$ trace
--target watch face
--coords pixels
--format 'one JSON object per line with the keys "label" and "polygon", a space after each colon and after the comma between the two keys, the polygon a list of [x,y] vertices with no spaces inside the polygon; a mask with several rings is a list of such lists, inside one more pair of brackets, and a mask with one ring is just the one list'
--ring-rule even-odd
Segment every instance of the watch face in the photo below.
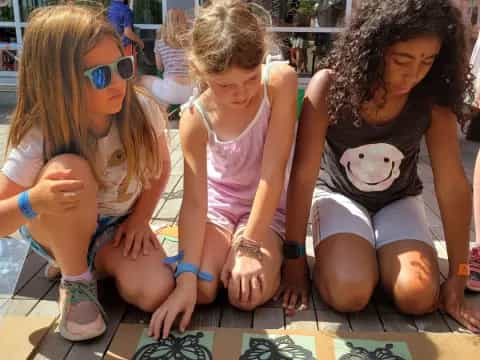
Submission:
{"label": "watch face", "polygon": [[285,258],[292,259],[297,258],[300,256],[298,246],[294,244],[290,244],[284,243],[283,250],[283,251]]}

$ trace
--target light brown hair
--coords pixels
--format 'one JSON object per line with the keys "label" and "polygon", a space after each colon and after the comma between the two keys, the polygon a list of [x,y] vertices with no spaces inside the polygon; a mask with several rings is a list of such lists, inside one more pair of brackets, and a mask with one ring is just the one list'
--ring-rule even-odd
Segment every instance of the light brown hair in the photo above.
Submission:
{"label": "light brown hair", "polygon": [[185,11],[182,9],[173,8],[168,10],[166,23],[162,25],[157,34],[157,39],[162,39],[166,45],[172,48],[184,48],[187,44],[188,28],[189,23]]}
{"label": "light brown hair", "polygon": [[[18,101],[13,116],[6,149],[18,146],[29,130],[36,127],[41,130],[44,141],[44,160],[47,161],[62,153],[72,153],[87,159],[100,185],[99,175],[95,166],[96,140],[89,130],[89,124],[84,110],[86,101],[84,91],[87,79],[84,75],[84,56],[91,50],[105,37],[112,37],[123,56],[123,48],[120,40],[113,27],[105,20],[103,9],[71,5],[46,6],[35,10],[30,17],[24,38],[24,44],[20,62],[18,81]],[[148,120],[137,97],[133,84],[129,81],[122,109],[116,116],[121,141],[126,153],[127,169],[127,182],[136,175],[145,186],[148,181],[146,174],[158,174],[161,169],[161,159],[159,159],[158,142],[152,124]]]}
{"label": "light brown hair", "polygon": [[234,66],[246,69],[252,69],[262,63],[268,50],[271,39],[268,33],[265,21],[256,14],[258,7],[254,10],[247,2],[239,0],[213,0],[201,10],[194,22],[191,38],[191,46],[189,57],[192,73],[197,76],[204,74],[220,73]]}

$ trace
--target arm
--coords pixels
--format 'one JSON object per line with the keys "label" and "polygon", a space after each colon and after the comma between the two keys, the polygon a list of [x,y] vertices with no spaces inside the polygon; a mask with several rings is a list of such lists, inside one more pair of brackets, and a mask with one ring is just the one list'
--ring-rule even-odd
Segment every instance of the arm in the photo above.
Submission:
{"label": "arm", "polygon": [[[159,127],[154,130],[157,135],[158,150],[161,161],[161,174],[157,177],[153,177],[149,179],[149,186],[144,188],[138,197],[128,218],[123,221],[116,231],[113,243],[114,246],[119,246],[123,239],[124,242],[123,253],[124,256],[131,254],[132,259],[137,259],[138,254],[142,251],[144,255],[148,255],[152,248],[152,246],[157,249],[161,247],[156,236],[153,232],[149,224],[153,213],[158,203],[159,198],[164,191],[170,175],[171,167],[169,152],[163,128]],[[151,106],[145,108],[151,118],[153,123],[156,121],[163,121],[163,117],[152,110],[156,108]]]}
{"label": "arm", "polygon": [[144,220],[146,224],[148,224],[158,203],[159,198],[164,191],[171,173],[171,163],[168,146],[166,142],[165,135],[158,137],[160,158],[164,160],[161,161],[161,173],[159,177],[150,180],[150,187],[142,192],[135,204],[132,214]]}
{"label": "arm", "polygon": [[468,263],[469,245],[469,227],[471,219],[471,191],[463,169],[457,137],[456,116],[446,108],[435,107],[432,112],[432,124],[426,135],[427,144],[430,155],[434,177],[435,190],[440,209],[447,247],[449,266],[449,272],[448,277],[441,287],[440,298],[441,307],[464,326],[475,333],[480,331],[480,310],[465,301],[464,291],[467,277],[459,271],[459,265]]}
{"label": "arm", "polygon": [[[311,206],[312,196],[320,166],[328,124],[328,115],[326,99],[330,81],[330,70],[323,70],[316,73],[310,82],[305,94],[296,141],[295,155],[288,188],[287,207],[286,238],[291,241],[295,241],[301,245],[305,245],[307,225]],[[308,307],[309,282],[307,261],[305,256],[297,259],[286,259],[282,281],[282,286],[279,296],[283,291],[283,305],[287,310],[287,315],[293,315],[299,298],[301,303],[299,309]]]}
{"label": "arm", "polygon": [[292,68],[286,65],[273,67],[271,74],[270,88],[271,92],[271,117],[265,143],[261,172],[261,176],[245,231],[245,237],[259,242],[265,237],[279,203],[281,193],[284,188],[286,168],[291,152],[295,129],[296,113],[296,102],[297,80],[296,74]]}
{"label": "arm", "polygon": [[27,220],[18,207],[18,194],[28,189],[19,185],[12,181],[2,173],[0,173],[0,237],[6,236],[16,231],[22,225],[26,224]]}
{"label": "arm", "polygon": [[164,67],[162,61],[161,55],[159,53],[155,53],[155,57],[156,67],[159,71],[163,71],[164,69]]}
{"label": "arm", "polygon": [[[179,221],[179,249],[184,251],[184,262],[192,264],[199,267],[203,249],[207,208],[207,199],[206,146],[208,138],[208,134],[197,114],[188,110],[183,112],[180,124],[180,135],[184,159],[184,192]],[[165,302],[155,311],[150,322],[149,335],[158,339],[159,337],[166,338],[175,319],[181,313],[183,314],[179,325],[181,332],[187,327],[195,307],[197,295],[197,275],[187,272],[177,277],[175,290],[169,296]]]}
{"label": "arm", "polygon": [[135,33],[132,27],[133,26],[126,26],[124,29],[124,35],[131,40],[136,43],[143,49],[144,47],[144,43],[142,39]]}
{"label": "arm", "polygon": [[[474,219],[475,229],[480,229],[480,152],[478,152],[475,165],[473,181],[473,192],[474,214]],[[476,231],[476,243],[480,245],[480,231]]]}
{"label": "arm", "polygon": [[306,91],[299,124],[295,153],[288,190],[287,207],[287,225],[286,234],[287,239],[296,241],[301,244],[305,244],[307,226],[313,192],[320,167],[328,124],[328,114],[326,100],[330,79],[329,70],[321,70],[313,77]]}
{"label": "arm", "polygon": [[124,35],[131,40],[139,45],[142,49],[144,48],[144,44],[143,42],[138,35],[134,32],[133,28],[134,24],[134,17],[133,13],[130,8],[124,15]]}
{"label": "arm", "polygon": [[450,268],[448,277],[455,277],[458,271],[459,265],[468,262],[469,227],[471,219],[471,195],[470,186],[464,173],[457,136],[456,116],[448,110],[437,107],[432,110],[432,124],[426,135],[426,140],[432,164],[434,178],[435,190],[440,209],[447,247]]}
{"label": "arm", "polygon": [[204,236],[207,210],[207,190],[206,149],[208,138],[208,133],[199,117],[200,115],[195,112],[189,111],[185,111],[180,122],[180,136],[184,158],[184,191],[182,204],[179,219],[179,249],[184,251],[185,256],[184,261],[199,266],[203,249]]}

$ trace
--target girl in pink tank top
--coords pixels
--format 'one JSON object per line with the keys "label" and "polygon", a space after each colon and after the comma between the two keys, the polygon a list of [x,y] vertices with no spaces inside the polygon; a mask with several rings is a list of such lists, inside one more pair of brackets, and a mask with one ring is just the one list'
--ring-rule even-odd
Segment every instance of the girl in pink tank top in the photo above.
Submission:
{"label": "girl in pink tank top", "polygon": [[231,305],[244,310],[251,310],[269,300],[277,292],[281,279],[282,246],[285,230],[285,197],[288,178],[288,165],[291,153],[295,130],[297,80],[295,71],[287,65],[273,62],[266,56],[268,44],[265,19],[259,15],[258,6],[253,7],[240,0],[227,0],[214,3],[202,9],[193,26],[190,64],[196,75],[207,89],[183,111],[180,123],[180,134],[184,158],[184,197],[179,220],[179,255],[170,259],[177,262],[176,288],[164,304],[154,313],[150,325],[150,334],[156,337],[168,335],[174,319],[182,312],[181,331],[187,326],[196,303],[213,303],[220,285],[226,287]]}

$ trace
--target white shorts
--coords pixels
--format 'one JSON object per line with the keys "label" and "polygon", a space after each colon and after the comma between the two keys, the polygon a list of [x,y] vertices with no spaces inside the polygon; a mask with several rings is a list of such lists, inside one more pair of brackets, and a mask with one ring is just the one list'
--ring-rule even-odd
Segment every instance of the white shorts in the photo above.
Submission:
{"label": "white shorts", "polygon": [[162,103],[178,105],[176,104],[183,104],[188,101],[189,97],[193,94],[193,85],[185,85],[179,84],[172,79],[168,78],[164,79],[158,78],[153,81],[152,86],[152,92]]}
{"label": "white shorts", "polygon": [[316,189],[313,198],[311,215],[314,248],[323,240],[335,234],[344,233],[355,234],[369,241],[376,250],[387,244],[402,240],[418,240],[426,243],[434,248],[433,241],[429,230],[422,195],[410,196],[393,202],[373,214],[360,204],[341,194],[322,189]]}

